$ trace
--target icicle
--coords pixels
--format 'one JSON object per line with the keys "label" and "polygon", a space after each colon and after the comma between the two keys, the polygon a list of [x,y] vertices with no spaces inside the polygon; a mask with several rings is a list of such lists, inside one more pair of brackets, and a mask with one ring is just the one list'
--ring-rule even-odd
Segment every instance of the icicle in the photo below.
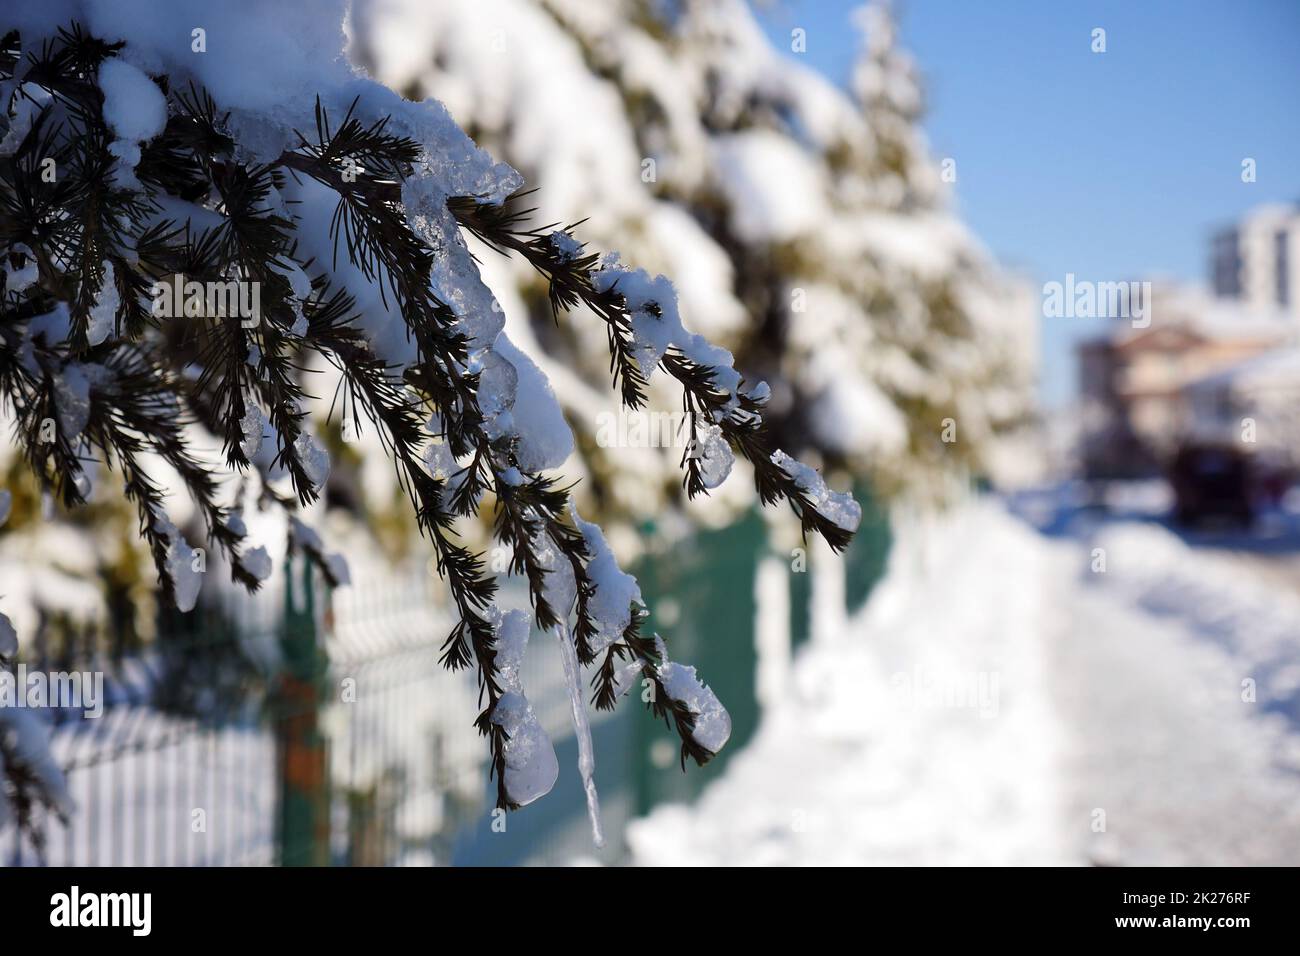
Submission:
{"label": "icicle", "polygon": [[576,651],[567,624],[562,624],[554,630],[559,643],[579,753],[578,767],[584,785],[594,844],[599,849],[605,844],[601,823],[598,794],[594,780],[594,755],[590,726],[582,690]]}

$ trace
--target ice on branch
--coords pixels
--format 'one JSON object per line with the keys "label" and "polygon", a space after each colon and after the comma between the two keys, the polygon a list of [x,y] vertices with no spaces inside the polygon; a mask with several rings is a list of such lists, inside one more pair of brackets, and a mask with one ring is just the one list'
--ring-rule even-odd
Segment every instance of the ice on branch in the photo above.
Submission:
{"label": "ice on branch", "polygon": [[152,527],[167,543],[165,568],[173,589],[175,605],[182,612],[192,611],[195,606],[201,588],[204,565],[197,559],[197,554],[160,507],[155,509]]}
{"label": "ice on branch", "polygon": [[295,450],[313,489],[318,492],[323,490],[330,471],[330,460],[328,451],[312,436],[304,431],[295,442]]}
{"label": "ice on branch", "polygon": [[245,457],[251,461],[256,459],[262,446],[268,425],[266,417],[262,410],[258,405],[250,403],[240,421],[241,434],[240,447]]}
{"label": "ice on branch", "polygon": [[698,460],[701,483],[705,489],[711,490],[720,486],[729,475],[735,460],[734,455],[719,426],[707,422],[697,429],[697,437],[692,450]]}
{"label": "ice on branch", "polygon": [[504,748],[504,785],[510,801],[517,806],[524,806],[547,794],[558,779],[558,763],[551,743],[527,699],[522,684],[521,669],[530,633],[530,621],[526,612],[515,610],[502,614],[494,609],[492,617],[496,663],[503,692],[494,710],[492,721],[506,733]]}
{"label": "ice on branch", "polygon": [[582,253],[583,245],[567,231],[562,229],[556,229],[549,233],[548,239],[560,257],[565,261],[571,261],[577,259]]}
{"label": "ice on branch", "polygon": [[690,733],[696,743],[713,753],[719,752],[730,737],[731,723],[729,715],[712,690],[698,678],[694,667],[667,661],[657,670],[664,688],[671,700],[685,706],[694,717]]}
{"label": "ice on branch", "polygon": [[817,512],[848,533],[856,531],[861,520],[861,507],[850,494],[831,491],[826,485],[821,475],[814,469],[792,458],[779,449],[772,454],[771,460],[791,478]]}
{"label": "ice on branch", "polygon": [[594,654],[602,653],[612,644],[622,638],[632,620],[634,609],[644,606],[637,579],[622,571],[608,545],[603,532],[596,524],[582,520],[575,508],[572,512],[576,526],[582,534],[590,554],[587,572],[594,587],[594,594],[586,608],[596,628],[590,646]]}
{"label": "ice on branch", "polygon": [[448,443],[439,437],[427,445],[424,452],[424,461],[430,475],[437,480],[446,482],[454,475],[457,469],[457,463]]}

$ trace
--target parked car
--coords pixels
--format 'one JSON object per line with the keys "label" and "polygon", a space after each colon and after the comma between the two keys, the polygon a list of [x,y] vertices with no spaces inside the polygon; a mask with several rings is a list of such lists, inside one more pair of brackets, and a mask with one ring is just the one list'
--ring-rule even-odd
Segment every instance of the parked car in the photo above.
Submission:
{"label": "parked car", "polygon": [[1253,473],[1251,458],[1235,446],[1220,444],[1189,444],[1180,448],[1172,460],[1169,470],[1169,480],[1175,494],[1175,519],[1179,524],[1190,525],[1227,519],[1248,527],[1253,521]]}

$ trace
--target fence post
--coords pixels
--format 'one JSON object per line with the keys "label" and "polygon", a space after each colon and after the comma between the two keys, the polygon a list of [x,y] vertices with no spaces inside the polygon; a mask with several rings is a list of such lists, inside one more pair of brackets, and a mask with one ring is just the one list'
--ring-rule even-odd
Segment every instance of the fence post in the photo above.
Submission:
{"label": "fence post", "polygon": [[326,739],[319,724],[328,662],[318,640],[313,566],[302,558],[301,600],[294,600],[294,559],[286,560],[285,612],[280,638],[281,666],[273,701],[277,764],[277,836],[280,866],[326,866],[330,860],[328,753]]}

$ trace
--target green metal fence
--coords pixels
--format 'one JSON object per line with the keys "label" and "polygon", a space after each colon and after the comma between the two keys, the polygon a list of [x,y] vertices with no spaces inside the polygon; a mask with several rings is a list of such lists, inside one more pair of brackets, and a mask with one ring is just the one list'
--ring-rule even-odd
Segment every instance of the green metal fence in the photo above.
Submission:
{"label": "green metal fence", "polygon": [[[23,658],[28,671],[102,674],[105,706],[97,719],[70,708],[43,708],[52,724],[51,747],[65,770],[76,810],[66,823],[48,814],[38,816],[34,840],[7,834],[7,863],[18,865],[304,865],[436,862],[452,841],[442,833],[477,812],[482,759],[469,745],[482,746],[468,725],[475,711],[456,706],[474,698],[473,680],[438,667],[438,606],[426,579],[368,589],[363,600],[336,602],[333,613],[310,571],[292,568],[281,614],[256,624],[212,607],[164,618],[158,638],[146,646],[130,647],[92,629],[42,627]],[[447,745],[451,733],[466,738],[459,748]]]}
{"label": "green metal fence", "polygon": [[[472,675],[448,673],[437,662],[447,628],[440,590],[424,568],[383,575],[328,596],[305,567],[293,566],[282,594],[249,610],[247,600],[162,618],[158,638],[137,647],[92,629],[43,627],[25,645],[29,670],[94,671],[104,676],[105,708],[97,720],[71,709],[48,708],[54,754],[65,768],[76,810],[66,823],[48,815],[38,818],[35,841],[1,833],[0,860],[13,865],[365,865],[562,862],[589,855],[611,864],[623,859],[617,840],[599,855],[590,846],[564,687],[553,638],[535,633],[523,676],[531,702],[555,744],[562,771],[554,793],[493,826],[483,743],[471,726],[479,698]],[[665,800],[689,801],[753,735],[760,717],[755,685],[755,572],[767,546],[763,520],[753,512],[727,528],[700,533],[648,558],[636,569],[656,627],[670,634],[674,657],[692,662],[730,709],[733,737],[719,761],[680,774],[674,737],[629,698],[614,715],[593,714],[597,772],[608,833]],[[850,604],[860,602],[881,572],[890,541],[883,516],[871,510],[848,560]],[[790,573],[792,635],[806,633],[808,574]]]}

